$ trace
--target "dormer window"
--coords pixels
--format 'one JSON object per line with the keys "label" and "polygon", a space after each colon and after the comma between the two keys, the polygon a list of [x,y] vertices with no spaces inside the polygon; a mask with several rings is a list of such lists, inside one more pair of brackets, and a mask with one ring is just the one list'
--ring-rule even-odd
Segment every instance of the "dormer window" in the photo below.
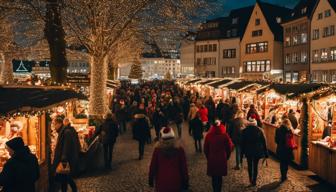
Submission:
{"label": "dormer window", "polygon": [[238,22],[238,18],[237,17],[232,19],[232,24],[237,24]]}
{"label": "dormer window", "polygon": [[282,21],[281,17],[276,17],[276,19],[277,23],[281,23]]}
{"label": "dormer window", "polygon": [[305,7],[301,9],[301,14],[305,14],[307,11],[307,7]]}

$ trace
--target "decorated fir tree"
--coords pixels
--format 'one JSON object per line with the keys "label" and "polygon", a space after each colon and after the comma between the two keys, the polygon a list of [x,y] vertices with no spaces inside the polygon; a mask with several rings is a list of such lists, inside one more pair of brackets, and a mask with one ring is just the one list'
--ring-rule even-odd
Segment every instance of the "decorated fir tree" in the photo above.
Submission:
{"label": "decorated fir tree", "polygon": [[143,74],[141,73],[143,72],[141,67],[141,63],[137,60],[131,65],[130,73],[128,77],[131,79],[141,79]]}
{"label": "decorated fir tree", "polygon": [[172,78],[171,74],[168,70],[164,77],[165,80],[171,80]]}

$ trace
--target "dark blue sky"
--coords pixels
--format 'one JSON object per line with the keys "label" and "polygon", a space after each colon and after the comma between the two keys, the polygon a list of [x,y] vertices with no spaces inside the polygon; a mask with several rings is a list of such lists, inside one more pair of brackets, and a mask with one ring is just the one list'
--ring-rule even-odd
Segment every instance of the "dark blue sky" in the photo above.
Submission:
{"label": "dark blue sky", "polygon": [[[256,0],[217,0],[220,6],[219,10],[216,11],[215,15],[212,15],[210,18],[218,17],[223,16],[229,13],[230,11],[230,10],[234,9],[251,5],[255,4]],[[266,2],[283,6],[289,7],[291,8],[295,6],[299,0],[263,0],[261,1]]]}

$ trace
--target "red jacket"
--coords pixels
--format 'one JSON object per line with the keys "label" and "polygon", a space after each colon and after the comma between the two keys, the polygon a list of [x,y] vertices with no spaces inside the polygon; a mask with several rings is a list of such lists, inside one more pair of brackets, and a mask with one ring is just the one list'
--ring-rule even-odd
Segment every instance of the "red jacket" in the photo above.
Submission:
{"label": "red jacket", "polygon": [[[155,181],[155,192],[180,192],[183,188],[183,187],[188,185],[188,173],[186,161],[185,153],[182,147],[176,147],[172,155],[171,148],[163,147],[156,147],[153,154],[150,166],[149,177],[150,182]],[[170,150],[170,156],[169,154]],[[167,155],[168,152],[168,156]]]}
{"label": "red jacket", "polygon": [[204,146],[204,150],[207,160],[207,172],[208,176],[226,176],[227,174],[227,162],[228,158],[229,158],[234,146],[230,138],[226,132],[225,131],[225,127],[224,125],[220,125],[220,127],[214,126],[211,127],[207,135],[206,136]]}
{"label": "red jacket", "polygon": [[208,109],[206,107],[202,108],[204,107],[200,108],[198,112],[199,112],[200,116],[202,122],[208,122]]}

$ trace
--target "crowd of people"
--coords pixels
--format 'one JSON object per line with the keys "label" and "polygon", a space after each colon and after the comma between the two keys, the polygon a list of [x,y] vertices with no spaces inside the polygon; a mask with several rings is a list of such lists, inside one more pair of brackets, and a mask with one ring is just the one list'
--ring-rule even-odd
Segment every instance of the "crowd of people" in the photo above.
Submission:
{"label": "crowd of people", "polygon": [[[177,192],[189,189],[188,169],[184,147],[181,143],[181,138],[191,136],[194,140],[196,153],[204,153],[207,160],[207,174],[212,180],[213,191],[218,192],[222,191],[222,177],[228,174],[228,161],[234,149],[235,151],[235,170],[241,170],[243,163],[243,157],[247,158],[247,162],[250,187],[257,186],[258,166],[260,161],[267,163],[268,153],[265,136],[262,129],[262,120],[253,104],[247,112],[240,109],[235,98],[216,101],[210,96],[202,97],[197,93],[193,93],[179,88],[173,81],[152,81],[134,85],[127,82],[122,82],[120,87],[116,91],[110,105],[110,112],[104,116],[103,121],[97,125],[95,133],[103,147],[104,160],[106,169],[110,169],[112,165],[113,150],[119,134],[124,134],[130,129],[134,138],[138,143],[138,159],[143,160],[146,144],[156,143],[152,156],[149,169],[149,186],[154,187],[156,192]],[[79,159],[80,147],[77,134],[68,119],[56,119],[54,123],[58,134],[58,138],[52,165],[52,174],[55,182],[61,183],[62,192],[67,191],[68,183],[74,192],[78,191],[76,185],[72,178],[78,171],[77,167]],[[282,124],[276,132],[277,153],[280,158],[281,183],[287,179],[288,164],[293,158],[293,150],[296,148],[289,144],[294,125],[288,116],[282,118]],[[22,143],[18,146],[8,143],[8,149],[12,151],[12,159],[17,159],[24,154],[28,157],[32,156]],[[4,170],[0,175],[0,185],[10,188],[5,181],[10,177],[14,177],[9,169],[17,169],[12,167],[13,162],[21,162],[21,159],[9,161]],[[32,184],[38,179],[38,173],[31,180]],[[183,134],[183,129],[188,129],[189,136]],[[152,128],[156,134],[152,137]],[[6,175],[7,170],[12,174]],[[27,171],[37,171],[32,169]],[[29,163],[33,163],[32,159]]]}

